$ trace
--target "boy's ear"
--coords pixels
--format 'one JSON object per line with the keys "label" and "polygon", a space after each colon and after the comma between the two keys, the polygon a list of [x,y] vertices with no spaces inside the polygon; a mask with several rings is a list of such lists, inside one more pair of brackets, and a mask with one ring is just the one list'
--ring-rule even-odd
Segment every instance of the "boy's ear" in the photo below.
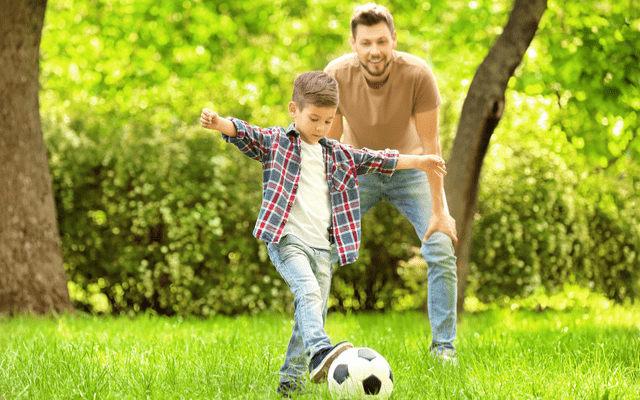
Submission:
{"label": "boy's ear", "polygon": [[293,117],[296,111],[296,106],[295,102],[291,101],[290,101],[288,106],[290,115]]}

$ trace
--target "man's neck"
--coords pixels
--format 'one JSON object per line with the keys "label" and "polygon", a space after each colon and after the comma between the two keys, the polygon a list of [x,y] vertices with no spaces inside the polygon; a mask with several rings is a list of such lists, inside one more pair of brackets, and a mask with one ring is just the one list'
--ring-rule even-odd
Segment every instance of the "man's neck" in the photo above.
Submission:
{"label": "man's neck", "polygon": [[388,72],[383,80],[377,81],[371,81],[366,75],[368,74],[365,74],[365,79],[367,83],[368,86],[373,89],[379,89],[383,87],[388,80],[389,76]]}
{"label": "man's neck", "polygon": [[389,64],[389,65],[384,74],[380,75],[371,75],[366,69],[361,66],[361,70],[369,87],[374,89],[378,89],[384,86],[388,80],[391,72],[393,60]]}

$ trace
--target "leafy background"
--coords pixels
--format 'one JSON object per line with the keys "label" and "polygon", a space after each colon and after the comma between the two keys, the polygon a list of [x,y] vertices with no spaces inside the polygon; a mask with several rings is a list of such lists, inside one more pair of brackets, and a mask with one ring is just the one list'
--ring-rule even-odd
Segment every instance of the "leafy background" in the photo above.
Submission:
{"label": "leafy background", "polygon": [[[288,124],[286,106],[296,74],[323,68],[329,60],[348,51],[348,23],[354,4],[331,0],[288,1],[274,0],[232,1],[62,0],[48,3],[41,49],[41,114],[48,147],[70,293],[77,308],[98,313],[227,314],[285,309],[290,302],[288,290],[270,264],[263,245],[250,235],[260,202],[260,168],[212,133],[197,127],[199,112],[205,105],[263,126]],[[580,284],[620,302],[633,302],[640,293],[640,166],[639,114],[640,106],[640,14],[634,1],[588,1],[567,3],[552,0],[524,61],[509,84],[506,112],[494,135],[483,167],[479,204],[475,219],[469,297],[484,302],[557,291],[567,284]],[[464,98],[476,69],[507,20],[511,1],[384,1],[395,16],[399,48],[421,56],[434,68],[442,95],[441,134],[445,155],[450,150]],[[360,262],[337,270],[330,306],[339,310],[419,309],[426,307],[426,268],[418,253],[419,242],[406,220],[384,203],[365,216]]]}

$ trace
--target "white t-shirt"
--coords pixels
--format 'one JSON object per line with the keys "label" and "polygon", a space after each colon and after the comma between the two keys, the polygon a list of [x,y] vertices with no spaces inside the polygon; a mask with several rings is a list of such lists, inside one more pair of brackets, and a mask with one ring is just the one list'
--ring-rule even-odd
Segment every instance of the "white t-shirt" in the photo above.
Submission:
{"label": "white t-shirt", "polygon": [[311,247],[326,249],[330,249],[329,235],[328,231],[331,221],[331,208],[322,147],[319,143],[309,144],[301,140],[301,171],[296,194],[283,234],[293,234]]}

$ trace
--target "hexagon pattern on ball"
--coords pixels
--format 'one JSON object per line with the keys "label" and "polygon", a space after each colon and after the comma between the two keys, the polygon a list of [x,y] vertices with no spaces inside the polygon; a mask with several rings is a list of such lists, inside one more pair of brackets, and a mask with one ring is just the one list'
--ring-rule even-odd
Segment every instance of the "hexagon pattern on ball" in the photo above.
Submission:
{"label": "hexagon pattern on ball", "polygon": [[362,347],[348,349],[338,356],[333,362],[328,372],[328,386],[332,397],[341,399],[362,398],[383,399],[389,397],[393,389],[393,376],[390,366],[384,357],[371,348]]}

